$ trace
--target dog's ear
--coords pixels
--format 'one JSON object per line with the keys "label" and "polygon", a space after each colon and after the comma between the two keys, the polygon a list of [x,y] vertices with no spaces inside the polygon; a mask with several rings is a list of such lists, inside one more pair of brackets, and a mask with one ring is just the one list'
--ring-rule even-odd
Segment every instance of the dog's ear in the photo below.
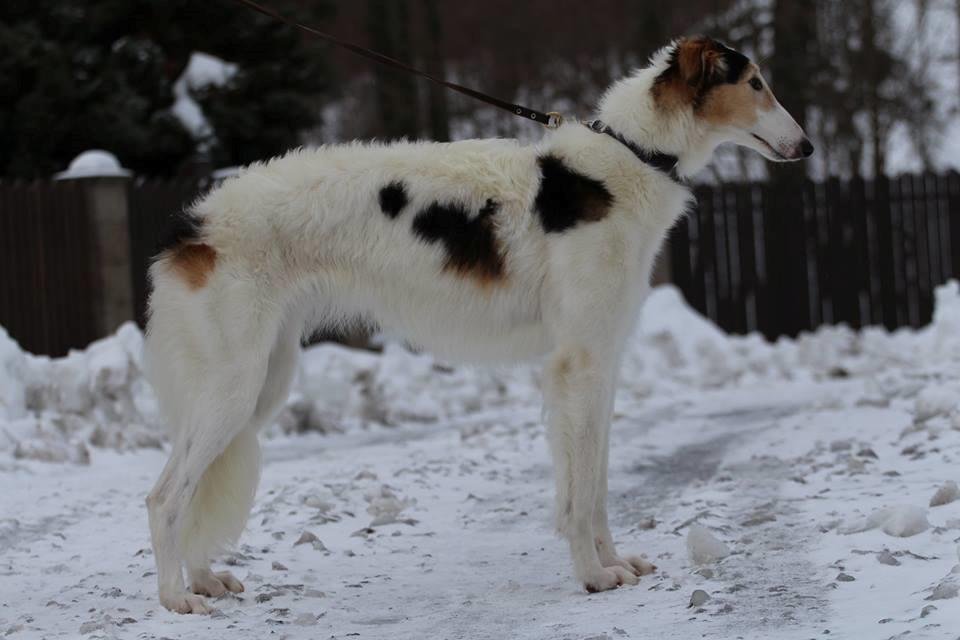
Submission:
{"label": "dog's ear", "polygon": [[698,36],[681,38],[674,43],[668,59],[668,65],[655,80],[653,93],[661,107],[668,108],[679,106],[691,105],[695,108],[699,107],[710,89],[728,80],[729,76],[736,70],[729,68],[729,57],[732,53],[746,61],[745,57],[730,50],[720,43],[707,37]]}
{"label": "dog's ear", "polygon": [[699,93],[713,85],[722,82],[726,75],[726,64],[723,49],[714,41],[705,37],[695,37],[678,40],[675,61],[680,76],[689,86]]}

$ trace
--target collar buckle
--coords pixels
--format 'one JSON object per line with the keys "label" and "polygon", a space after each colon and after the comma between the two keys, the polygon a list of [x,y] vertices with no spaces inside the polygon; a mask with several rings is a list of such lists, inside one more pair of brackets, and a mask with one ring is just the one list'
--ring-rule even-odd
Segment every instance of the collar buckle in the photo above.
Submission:
{"label": "collar buckle", "polygon": [[595,132],[600,133],[604,132],[607,127],[601,120],[597,119],[585,123],[589,128]]}

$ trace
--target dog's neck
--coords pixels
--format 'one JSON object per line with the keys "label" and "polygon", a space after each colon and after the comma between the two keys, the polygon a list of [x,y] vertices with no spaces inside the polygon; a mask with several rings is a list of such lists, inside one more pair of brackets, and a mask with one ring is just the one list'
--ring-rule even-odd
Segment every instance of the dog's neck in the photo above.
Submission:
{"label": "dog's neck", "polygon": [[658,54],[649,67],[643,69],[611,86],[602,98],[598,112],[598,117],[621,136],[639,147],[652,151],[678,156],[677,175],[687,177],[699,172],[709,161],[719,141],[712,139],[709,133],[698,125],[691,108],[664,109],[657,104],[652,91],[655,79],[666,66],[666,57]]}

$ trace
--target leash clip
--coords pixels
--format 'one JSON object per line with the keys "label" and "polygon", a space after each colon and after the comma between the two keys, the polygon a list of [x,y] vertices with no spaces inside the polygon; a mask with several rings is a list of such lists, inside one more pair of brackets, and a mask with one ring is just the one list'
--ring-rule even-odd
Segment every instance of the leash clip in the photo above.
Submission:
{"label": "leash clip", "polygon": [[549,118],[549,122],[543,125],[548,129],[556,129],[563,124],[563,117],[561,113],[553,111],[546,114]]}

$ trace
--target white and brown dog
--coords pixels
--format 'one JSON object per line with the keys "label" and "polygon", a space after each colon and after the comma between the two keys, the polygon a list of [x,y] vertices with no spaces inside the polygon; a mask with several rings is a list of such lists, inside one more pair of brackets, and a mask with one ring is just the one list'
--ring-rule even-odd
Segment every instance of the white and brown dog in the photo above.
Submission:
{"label": "white and brown dog", "polygon": [[608,434],[621,352],[647,291],[652,265],[666,233],[692,201],[682,178],[701,170],[719,143],[735,142],[776,161],[801,159],[814,150],[800,127],[776,100],[753,62],[716,41],[699,37],[678,40],[655,55],[650,65],[609,88],[600,105],[597,122],[564,124],[531,147],[505,140],[477,140],[448,143],[357,144],[299,151],[244,170],[180,216],[174,237],[155,261],[146,352],[147,373],[174,438],[171,456],[147,502],[162,605],[177,612],[208,612],[203,597],[244,589],[231,574],[210,571],[211,555],[239,537],[251,508],[260,469],[257,433],[287,398],[303,335],[315,329],[360,321],[383,327],[447,359],[475,362],[502,362],[546,356],[544,392],[549,438],[555,465],[557,527],[570,544],[575,576],[589,592],[635,583],[654,568],[642,559],[617,555],[608,525],[606,509]]}

